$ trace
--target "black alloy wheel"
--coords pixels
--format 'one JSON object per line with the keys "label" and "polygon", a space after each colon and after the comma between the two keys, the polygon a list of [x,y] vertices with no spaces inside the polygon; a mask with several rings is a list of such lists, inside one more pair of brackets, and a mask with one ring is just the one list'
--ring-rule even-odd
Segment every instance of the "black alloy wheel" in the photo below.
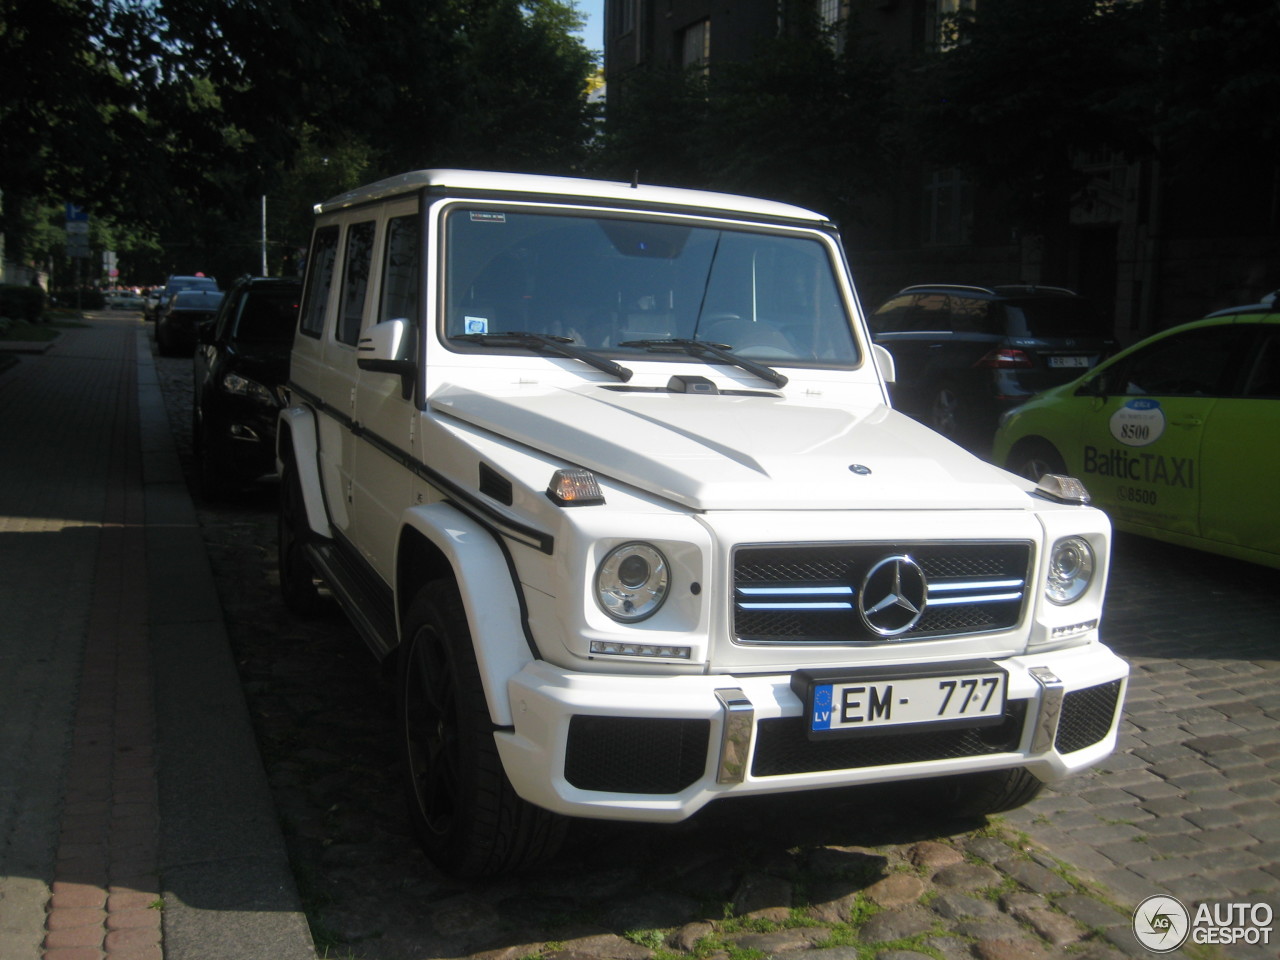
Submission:
{"label": "black alloy wheel", "polygon": [[428,858],[441,870],[456,877],[473,879],[518,871],[549,859],[558,851],[566,832],[567,819],[532,805],[517,795],[503,769],[460,595],[454,581],[436,581],[419,590],[406,615],[400,652],[397,697],[401,745],[411,817],[419,842]]}

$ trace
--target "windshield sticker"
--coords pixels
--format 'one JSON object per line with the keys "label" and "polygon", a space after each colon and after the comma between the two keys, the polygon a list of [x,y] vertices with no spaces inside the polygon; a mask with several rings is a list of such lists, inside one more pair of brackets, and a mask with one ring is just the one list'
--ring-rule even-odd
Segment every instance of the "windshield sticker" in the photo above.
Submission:
{"label": "windshield sticker", "polygon": [[506,213],[497,212],[470,211],[470,218],[472,222],[506,223]]}
{"label": "windshield sticker", "polygon": [[1110,422],[1110,432],[1117,441],[1129,446],[1139,447],[1148,445],[1154,442],[1164,433],[1166,420],[1158,400],[1143,398],[1137,398],[1129,401],[1112,416]]}
{"label": "windshield sticker", "polygon": [[464,316],[464,333],[468,335],[477,334],[483,335],[488,333],[488,328],[489,322],[487,318],[471,316]]}

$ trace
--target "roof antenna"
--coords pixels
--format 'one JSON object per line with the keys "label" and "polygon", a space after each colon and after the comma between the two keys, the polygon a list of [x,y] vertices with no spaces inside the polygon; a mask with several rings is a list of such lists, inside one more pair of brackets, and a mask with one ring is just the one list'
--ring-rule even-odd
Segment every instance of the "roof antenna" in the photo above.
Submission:
{"label": "roof antenna", "polygon": [[631,189],[638,189],[639,173],[638,169],[633,171],[633,175],[631,183]]}

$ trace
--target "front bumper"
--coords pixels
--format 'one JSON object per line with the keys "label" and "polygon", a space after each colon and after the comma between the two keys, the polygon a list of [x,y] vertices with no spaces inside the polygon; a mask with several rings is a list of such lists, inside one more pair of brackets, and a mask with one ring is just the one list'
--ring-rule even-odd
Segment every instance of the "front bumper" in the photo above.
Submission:
{"label": "front bumper", "polygon": [[519,794],[532,803],[570,816],[661,822],[682,821],[714,799],[926,778],[1022,766],[1045,782],[1068,776],[1094,765],[1114,750],[1128,672],[1127,664],[1099,642],[1078,647],[997,661],[1008,674],[1006,714],[999,727],[897,730],[859,738],[812,741],[805,735],[804,704],[792,689],[790,675],[638,677],[573,673],[539,661],[523,669],[508,684],[515,727],[495,734],[506,773]]}

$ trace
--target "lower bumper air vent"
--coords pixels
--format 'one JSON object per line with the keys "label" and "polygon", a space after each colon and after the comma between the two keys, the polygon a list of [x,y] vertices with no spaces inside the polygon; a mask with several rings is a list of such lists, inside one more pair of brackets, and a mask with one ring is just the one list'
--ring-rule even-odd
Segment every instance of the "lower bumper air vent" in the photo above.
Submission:
{"label": "lower bumper air vent", "polygon": [[1104,739],[1112,727],[1118,705],[1121,684],[1119,680],[1069,693],[1064,697],[1057,734],[1055,740],[1055,748],[1059,753],[1066,754],[1094,745]]}
{"label": "lower bumper air vent", "polygon": [[574,787],[585,790],[653,795],[678,793],[702,777],[706,769],[711,722],[704,719],[637,718],[576,715],[570,721],[565,766],[565,779]]}

